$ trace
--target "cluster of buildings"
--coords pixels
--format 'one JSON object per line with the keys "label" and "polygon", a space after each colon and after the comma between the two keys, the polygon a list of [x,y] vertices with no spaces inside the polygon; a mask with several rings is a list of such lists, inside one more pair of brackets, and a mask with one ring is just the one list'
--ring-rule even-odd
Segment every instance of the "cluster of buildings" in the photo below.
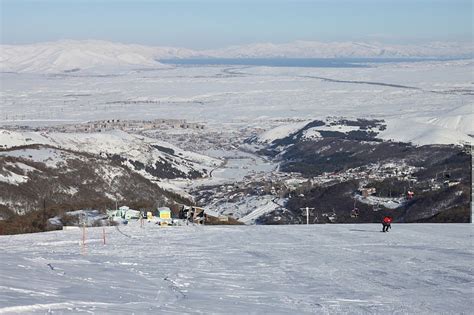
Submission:
{"label": "cluster of buildings", "polygon": [[[189,122],[179,119],[166,119],[144,120],[131,120],[109,119],[107,120],[91,121],[82,123],[61,125],[55,126],[35,127],[33,131],[47,131],[71,133],[81,132],[82,133],[95,133],[113,130],[134,131],[143,131],[157,129],[165,130],[170,129],[186,129],[203,130],[205,126],[199,123]],[[30,130],[32,127],[22,126],[6,126],[7,129],[16,130]]]}
{"label": "cluster of buildings", "polygon": [[160,207],[155,210],[157,211],[147,211],[130,209],[128,206],[122,206],[114,210],[107,210],[107,215],[110,220],[120,224],[126,224],[131,220],[146,220],[149,222],[153,222],[161,226],[177,225],[193,223],[198,224],[205,224],[209,217],[217,217],[221,221],[228,221],[228,217],[221,216],[213,212],[200,207],[181,205],[177,213],[173,213],[169,207]]}
{"label": "cluster of buildings", "polygon": [[66,125],[55,127],[56,130],[62,132],[89,132],[93,133],[98,132],[102,132],[111,130],[138,131],[158,129],[170,129],[174,128],[189,129],[204,129],[204,125],[197,123],[193,123],[178,119],[166,119],[144,120],[130,120],[110,119],[108,120],[94,121],[77,124]]}
{"label": "cluster of buildings", "polygon": [[[311,178],[311,182],[316,185],[323,185],[332,184],[335,182],[343,182],[351,180],[364,180],[363,184],[366,184],[371,181],[383,181],[384,179],[391,178],[403,181],[408,181],[412,183],[416,183],[418,179],[412,175],[419,169],[419,168],[400,163],[391,163],[379,164],[378,163],[346,170],[341,172],[333,173],[326,172],[319,176]],[[376,192],[371,192],[368,194],[372,194]]]}
{"label": "cluster of buildings", "polygon": [[149,222],[154,222],[157,224],[165,226],[174,224],[173,223],[171,215],[171,211],[168,207],[164,207],[158,208],[156,212],[148,211],[142,211],[131,209],[127,206],[122,206],[117,209],[113,210],[107,210],[107,214],[109,219],[114,222],[126,224],[131,220],[136,220],[145,219]]}

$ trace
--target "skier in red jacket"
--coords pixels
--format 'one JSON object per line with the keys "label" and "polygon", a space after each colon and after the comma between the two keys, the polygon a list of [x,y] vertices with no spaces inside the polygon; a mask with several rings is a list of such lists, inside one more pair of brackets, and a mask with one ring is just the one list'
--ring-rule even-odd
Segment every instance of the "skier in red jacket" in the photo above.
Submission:
{"label": "skier in red jacket", "polygon": [[388,232],[389,227],[391,230],[391,226],[392,218],[389,216],[385,216],[382,221],[383,226],[383,230],[382,231],[384,232]]}

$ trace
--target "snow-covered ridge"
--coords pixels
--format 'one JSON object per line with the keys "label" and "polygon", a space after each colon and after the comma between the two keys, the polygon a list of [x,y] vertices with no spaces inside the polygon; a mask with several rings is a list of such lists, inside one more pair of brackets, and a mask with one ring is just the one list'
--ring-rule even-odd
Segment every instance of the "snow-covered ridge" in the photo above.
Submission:
{"label": "snow-covered ridge", "polygon": [[416,119],[411,119],[393,118],[384,120],[383,123],[373,128],[361,127],[345,123],[345,119],[339,121],[329,117],[319,126],[308,127],[309,121],[300,122],[282,125],[267,131],[258,136],[254,141],[263,144],[270,144],[282,139],[292,136],[295,137],[300,133],[303,140],[316,140],[322,137],[320,133],[326,131],[333,132],[346,133],[354,131],[361,131],[374,133],[375,137],[379,139],[410,143],[417,145],[444,144],[464,144],[473,142],[472,134],[474,134],[472,122],[474,119],[474,114],[471,109],[472,105],[465,105],[448,112],[444,115],[440,117],[420,117]]}
{"label": "snow-covered ridge", "polygon": [[306,126],[310,121],[299,122],[288,124],[282,125],[269,130],[263,133],[258,136],[257,142],[262,143],[268,144],[276,140],[284,138]]}
{"label": "snow-covered ridge", "polygon": [[193,54],[187,51],[174,48],[157,48],[138,45],[133,45],[92,40],[83,41],[63,40],[64,41],[42,43],[27,45],[1,45],[0,70],[6,72],[23,72],[56,73],[65,72],[70,73],[82,71],[105,73],[127,70],[138,68],[161,68],[166,66],[155,60],[159,57],[165,57],[188,56]]}
{"label": "snow-covered ridge", "polygon": [[390,45],[379,43],[349,42],[327,42],[305,41],[294,41],[296,42],[282,44],[264,43],[236,46],[210,51],[206,51],[205,54],[214,57],[239,58],[267,58],[274,57],[297,58],[327,58],[350,57],[472,57],[474,50],[474,45],[471,43],[447,42],[435,42],[417,45]]}
{"label": "snow-covered ridge", "polygon": [[60,40],[62,41],[22,45],[0,45],[0,72],[71,73],[81,72],[106,73],[145,68],[158,68],[166,66],[156,61],[160,59],[175,58],[210,57],[217,58],[272,58],[276,57],[293,58],[326,58],[351,57],[472,57],[474,48],[472,43],[447,42],[437,42],[418,45],[389,45],[378,43],[344,42],[332,42],[298,41],[284,44],[262,43],[230,47],[211,50],[196,50],[168,47],[157,47],[92,40]]}
{"label": "snow-covered ridge", "polygon": [[[182,150],[168,143],[150,138],[130,134],[120,131],[113,131],[93,134],[89,133],[49,133],[27,132],[19,132],[7,130],[0,130],[0,144],[2,144],[2,149],[10,149],[16,147],[35,144],[51,146],[78,152],[84,152],[104,156],[112,157],[116,156],[124,160],[130,160],[134,163],[139,162],[145,167],[157,168],[156,163],[169,166],[182,175],[188,175],[194,172],[205,173],[210,169],[221,163],[219,160],[195,153]],[[150,177],[150,174],[143,169],[138,170],[146,177]],[[132,169],[138,169],[133,165],[127,165]]]}

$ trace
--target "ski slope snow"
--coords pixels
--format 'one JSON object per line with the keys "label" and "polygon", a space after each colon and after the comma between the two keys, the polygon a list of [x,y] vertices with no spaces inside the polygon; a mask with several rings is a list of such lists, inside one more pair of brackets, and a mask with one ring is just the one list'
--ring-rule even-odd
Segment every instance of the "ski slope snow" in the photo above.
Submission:
{"label": "ski slope snow", "polygon": [[372,224],[352,225],[242,226],[187,226],[162,228],[148,223],[142,229],[138,223],[131,222],[129,226],[106,227],[106,246],[102,240],[102,228],[88,228],[86,248],[81,250],[81,229],[0,237],[0,314],[88,313],[95,314],[113,313],[142,314],[341,314],[394,314],[469,314],[474,307],[473,288],[473,230],[471,224],[394,224],[390,233],[380,233],[381,226]]}

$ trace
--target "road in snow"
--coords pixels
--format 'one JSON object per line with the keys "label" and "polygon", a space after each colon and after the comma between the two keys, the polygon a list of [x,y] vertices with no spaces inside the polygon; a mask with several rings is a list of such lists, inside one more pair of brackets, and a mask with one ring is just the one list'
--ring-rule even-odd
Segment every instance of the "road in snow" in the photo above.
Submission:
{"label": "road in snow", "polygon": [[107,228],[108,244],[103,246],[101,238],[102,228],[89,228],[86,254],[81,254],[80,230],[60,231],[30,235],[0,236],[0,314],[21,313],[70,313],[89,312],[99,314],[108,313],[147,314],[223,313],[268,314],[342,313],[401,313],[422,314],[445,313],[470,313],[473,308],[473,269],[472,224],[395,224],[390,233],[380,233],[380,225],[254,226],[237,227],[197,226],[160,228],[154,225],[121,227],[120,232],[112,227]]}

